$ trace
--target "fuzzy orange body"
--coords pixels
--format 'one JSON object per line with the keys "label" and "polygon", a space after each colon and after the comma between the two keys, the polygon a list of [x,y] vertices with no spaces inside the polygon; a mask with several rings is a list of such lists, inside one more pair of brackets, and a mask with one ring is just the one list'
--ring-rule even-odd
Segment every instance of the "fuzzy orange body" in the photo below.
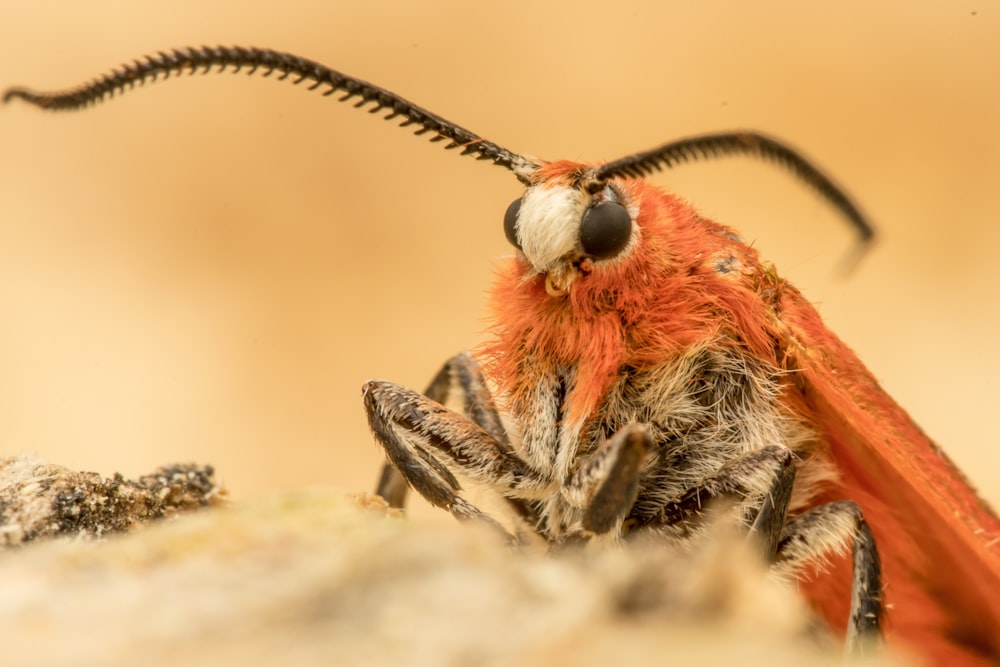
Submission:
{"label": "fuzzy orange body", "polygon": [[[640,180],[616,180],[616,185],[638,204],[638,242],[630,254],[594,272],[585,265],[565,295],[554,296],[546,292],[545,275],[535,275],[522,255],[503,266],[492,294],[495,322],[492,341],[481,350],[485,366],[512,414],[530,413],[535,389],[543,377],[562,367],[575,367],[574,379],[566,389],[564,420],[586,422],[612,400],[620,370],[654,368],[707,340],[719,341],[783,371],[782,409],[817,434],[811,457],[798,463],[801,476],[812,466],[829,465],[834,473],[809,500],[809,505],[849,498],[860,506],[877,539],[884,568],[888,642],[911,649],[935,665],[983,665],[1000,663],[1000,523],[943,454],[881,388],[854,353],[824,326],[816,310],[728,228],[701,217],[690,205]],[[847,556],[828,562],[827,573],[810,577],[801,585],[815,609],[836,628],[844,628],[850,601],[850,563]],[[585,166],[559,161],[542,167],[542,183],[559,184]]]}

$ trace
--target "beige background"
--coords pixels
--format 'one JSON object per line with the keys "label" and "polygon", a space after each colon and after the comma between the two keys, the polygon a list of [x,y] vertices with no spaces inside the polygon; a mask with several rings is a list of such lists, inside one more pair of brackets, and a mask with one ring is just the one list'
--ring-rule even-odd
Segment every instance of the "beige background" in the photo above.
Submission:
{"label": "beige background", "polygon": [[[348,107],[271,81],[215,76],[160,84],[84,114],[53,116],[16,105],[0,112],[0,452],[32,451],[70,467],[133,475],[174,459],[214,463],[236,498],[315,483],[370,489],[380,460],[364,423],[359,387],[375,375],[421,388],[447,356],[481,340],[484,297],[495,259],[509,252],[500,227],[504,209],[518,193],[517,181],[500,169],[458,158]],[[739,230],[820,306],[830,326],[855,348],[893,394],[948,451],[994,504],[1000,502],[1000,463],[994,453],[1000,360],[997,256],[1000,251],[1000,8],[989,2],[841,2],[824,6],[796,2],[626,2],[380,3],[183,1],[168,3],[5,0],[0,6],[0,83],[64,88],[152,50],[187,44],[243,43],[293,51],[389,88],[512,149],[550,158],[611,159],[691,133],[750,127],[782,137],[805,151],[847,188],[881,228],[881,242],[848,281],[836,279],[836,267],[852,240],[841,219],[788,176],[765,165],[737,159],[675,171],[655,179]]]}

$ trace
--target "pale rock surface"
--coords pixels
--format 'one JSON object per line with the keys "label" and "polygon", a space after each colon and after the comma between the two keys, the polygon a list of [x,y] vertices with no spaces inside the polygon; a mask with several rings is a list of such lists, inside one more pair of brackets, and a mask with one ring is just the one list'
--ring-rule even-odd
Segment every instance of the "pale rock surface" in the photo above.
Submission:
{"label": "pale rock surface", "polygon": [[477,526],[453,526],[406,519],[377,498],[321,488],[286,493],[240,505],[224,505],[183,514],[102,539],[58,538],[27,543],[0,551],[0,642],[4,664],[57,666],[384,665],[412,666],[509,665],[530,666],[569,665],[842,665],[841,649],[825,635],[791,589],[771,579],[738,538],[708,537],[684,553],[650,543],[589,553],[572,551],[551,555],[531,550],[514,552],[492,532]]}

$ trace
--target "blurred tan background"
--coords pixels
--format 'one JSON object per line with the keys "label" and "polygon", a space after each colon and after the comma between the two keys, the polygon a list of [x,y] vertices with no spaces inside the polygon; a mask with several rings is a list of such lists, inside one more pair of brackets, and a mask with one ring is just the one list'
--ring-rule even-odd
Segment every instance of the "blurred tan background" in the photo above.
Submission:
{"label": "blurred tan background", "polygon": [[[272,81],[227,75],[164,82],[85,113],[58,116],[11,104],[0,116],[0,455],[30,450],[70,467],[135,475],[176,459],[213,463],[236,499],[313,483],[371,489],[381,459],[366,429],[359,391],[363,380],[378,375],[421,389],[446,357],[479,342],[484,325],[484,294],[496,259],[508,253],[501,226],[503,211],[520,190],[510,173],[453,155],[345,105]],[[1000,8],[988,2],[844,2],[822,8],[797,2],[598,2],[406,3],[51,1],[6,0],[0,7],[0,85],[67,88],[150,51],[188,44],[243,44],[289,50],[381,85],[510,148],[548,158],[611,159],[692,133],[751,127],[783,138],[808,154],[848,190],[879,225],[881,241],[849,280],[838,280],[836,268],[853,241],[842,220],[789,176],[764,164],[739,159],[685,168],[655,179],[742,232],[821,308],[829,325],[860,353],[889,391],[957,461],[988,499],[1000,504],[1000,464],[995,453],[1000,352],[997,342],[1000,235]]]}

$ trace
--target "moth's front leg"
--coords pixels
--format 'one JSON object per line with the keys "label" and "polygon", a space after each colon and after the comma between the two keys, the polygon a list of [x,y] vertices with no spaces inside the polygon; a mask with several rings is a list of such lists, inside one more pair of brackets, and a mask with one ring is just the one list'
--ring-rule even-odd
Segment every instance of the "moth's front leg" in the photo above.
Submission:
{"label": "moth's front leg", "polygon": [[[447,404],[452,397],[458,394],[461,398],[462,414],[477,424],[493,437],[500,448],[513,451],[501,419],[494,406],[492,397],[476,361],[470,354],[463,352],[449,359],[442,367],[423,392],[424,396],[440,404]],[[403,508],[408,487],[405,479],[392,463],[387,461],[383,467],[376,491],[391,507]],[[520,505],[512,500],[515,508],[520,510]]]}
{"label": "moth's front leg", "polygon": [[549,486],[549,481],[527,466],[508,445],[500,441],[475,422],[416,392],[385,381],[373,380],[364,385],[363,395],[370,428],[392,464],[412,487],[433,505],[447,509],[459,519],[478,518],[500,527],[496,521],[460,496],[461,487],[453,471],[506,495],[532,495]]}

